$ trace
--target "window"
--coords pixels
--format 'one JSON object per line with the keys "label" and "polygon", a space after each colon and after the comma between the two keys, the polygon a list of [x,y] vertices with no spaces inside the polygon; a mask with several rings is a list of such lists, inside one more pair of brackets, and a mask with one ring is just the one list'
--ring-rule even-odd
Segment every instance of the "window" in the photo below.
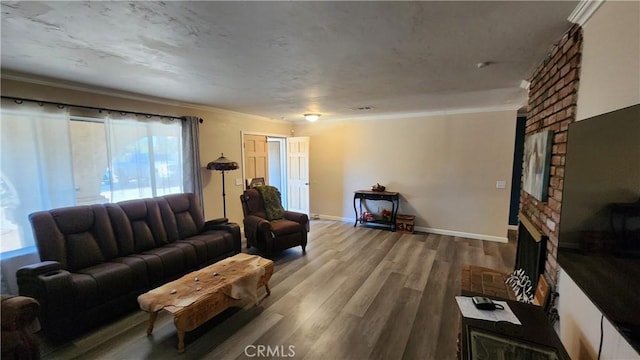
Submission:
{"label": "window", "polygon": [[157,118],[145,118],[141,121],[132,116],[98,118],[70,116],[68,110],[49,105],[17,105],[3,100],[0,121],[1,146],[0,179],[0,253],[4,256],[8,252],[29,248],[35,250],[28,215],[32,212],[66,206],[111,202],[183,192],[183,179],[182,126],[180,121],[161,120]]}
{"label": "window", "polygon": [[122,201],[138,198],[159,196],[183,191],[181,128],[181,122],[143,122],[132,119],[124,119],[100,121],[83,118],[71,118],[71,136],[77,204],[87,204]]}

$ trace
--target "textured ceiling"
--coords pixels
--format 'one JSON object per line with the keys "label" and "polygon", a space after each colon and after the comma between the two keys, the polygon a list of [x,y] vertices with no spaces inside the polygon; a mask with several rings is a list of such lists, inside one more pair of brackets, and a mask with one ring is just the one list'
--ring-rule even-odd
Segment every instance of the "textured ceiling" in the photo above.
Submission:
{"label": "textured ceiling", "polygon": [[[18,74],[109,90],[127,92],[216,107],[278,119],[300,120],[305,112],[319,112],[327,119],[487,108],[518,108],[526,103],[526,91],[519,85],[544,58],[550,48],[570,25],[566,19],[578,1],[450,2],[107,2],[14,2],[2,1],[1,66],[4,74]],[[490,62],[489,66],[477,68],[479,62]],[[363,111],[358,107],[373,107]]]}

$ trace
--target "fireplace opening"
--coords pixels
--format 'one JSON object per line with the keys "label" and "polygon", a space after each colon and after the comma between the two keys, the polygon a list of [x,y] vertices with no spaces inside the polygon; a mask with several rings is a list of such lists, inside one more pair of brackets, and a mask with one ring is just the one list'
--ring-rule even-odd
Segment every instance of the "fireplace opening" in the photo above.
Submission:
{"label": "fireplace opening", "polygon": [[540,274],[544,272],[545,266],[547,239],[531,222],[524,214],[520,213],[519,218],[520,220],[518,228],[515,269],[523,269],[525,273],[529,278],[532,284],[532,289],[536,288]]}

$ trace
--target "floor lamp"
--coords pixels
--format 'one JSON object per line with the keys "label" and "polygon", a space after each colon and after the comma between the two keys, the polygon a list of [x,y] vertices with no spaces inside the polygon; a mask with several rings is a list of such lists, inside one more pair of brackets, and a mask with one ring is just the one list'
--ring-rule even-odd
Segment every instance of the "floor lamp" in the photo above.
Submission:
{"label": "floor lamp", "polygon": [[220,157],[213,161],[208,163],[207,168],[209,170],[214,170],[221,171],[222,175],[222,189],[223,205],[223,209],[224,217],[226,218],[225,181],[225,171],[229,171],[238,169],[239,167],[237,163],[226,158],[222,153]]}

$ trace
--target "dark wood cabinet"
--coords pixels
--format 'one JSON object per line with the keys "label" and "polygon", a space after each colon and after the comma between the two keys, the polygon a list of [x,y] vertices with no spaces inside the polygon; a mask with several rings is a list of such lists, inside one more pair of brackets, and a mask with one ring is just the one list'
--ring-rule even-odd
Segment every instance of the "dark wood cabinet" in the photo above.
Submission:
{"label": "dark wood cabinet", "polygon": [[538,306],[511,300],[501,300],[506,301],[511,309],[523,325],[517,325],[507,322],[496,322],[462,317],[461,346],[460,350],[462,359],[495,359],[499,358],[512,359],[553,359],[570,360],[569,356],[542,308]]}

